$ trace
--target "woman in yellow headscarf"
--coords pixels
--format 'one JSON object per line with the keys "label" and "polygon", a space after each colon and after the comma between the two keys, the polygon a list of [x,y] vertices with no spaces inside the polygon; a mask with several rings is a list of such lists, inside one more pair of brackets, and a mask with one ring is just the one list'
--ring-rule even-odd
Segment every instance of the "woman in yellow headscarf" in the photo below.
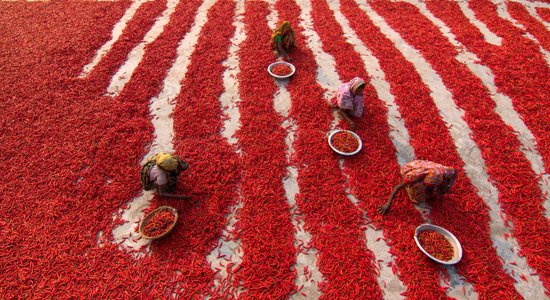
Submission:
{"label": "woman in yellow headscarf", "polygon": [[166,153],[158,153],[147,160],[147,161],[141,170],[140,177],[144,190],[148,191],[156,188],[159,194],[159,196],[164,197],[178,199],[190,199],[189,196],[173,194],[176,190],[177,178],[181,172],[188,169],[188,164],[179,158],[178,156]]}
{"label": "woman in yellow headscarf", "polygon": [[291,27],[290,23],[288,21],[284,21],[272,34],[270,43],[273,50],[277,52],[278,57],[282,55],[286,61],[292,61],[288,55],[288,51],[289,53],[296,45],[295,33]]}

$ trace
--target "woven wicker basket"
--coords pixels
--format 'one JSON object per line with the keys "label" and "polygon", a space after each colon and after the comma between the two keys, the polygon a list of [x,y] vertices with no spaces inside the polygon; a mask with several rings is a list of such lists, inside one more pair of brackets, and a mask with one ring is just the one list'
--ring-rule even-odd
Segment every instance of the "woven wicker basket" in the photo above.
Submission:
{"label": "woven wicker basket", "polygon": [[[176,225],[178,217],[178,213],[176,209],[172,207],[168,206],[161,206],[152,211],[147,215],[145,217],[140,224],[139,229],[140,234],[145,238],[152,240],[156,240],[164,237],[170,233]],[[172,224],[167,228],[165,232],[157,236],[150,236],[146,235],[143,231],[143,227],[148,223],[152,216],[163,211],[169,211],[173,214],[174,218],[174,220]]]}

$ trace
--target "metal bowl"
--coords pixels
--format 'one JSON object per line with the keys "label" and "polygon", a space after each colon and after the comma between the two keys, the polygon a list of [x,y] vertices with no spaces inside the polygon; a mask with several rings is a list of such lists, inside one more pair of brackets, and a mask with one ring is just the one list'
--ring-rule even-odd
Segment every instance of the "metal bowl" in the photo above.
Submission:
{"label": "metal bowl", "polygon": [[[457,263],[461,260],[463,252],[461,245],[459,241],[452,233],[445,229],[441,227],[435,225],[429,224],[422,224],[416,228],[414,239],[417,245],[423,253],[433,260],[439,263],[446,265],[452,265]],[[449,241],[452,246],[454,251],[452,260],[447,261],[443,261],[436,258],[427,252],[422,246],[417,236],[422,232],[427,230],[434,231],[442,235]]]}
{"label": "metal bowl", "polygon": [[[175,226],[177,222],[178,218],[178,213],[176,209],[172,207],[168,206],[161,206],[152,211],[148,214],[145,217],[141,222],[139,227],[139,231],[141,235],[145,238],[152,240],[154,240],[162,238],[171,232]],[[152,216],[163,211],[170,211],[174,217],[174,219],[171,225],[162,233],[156,236],[150,236],[146,235],[143,231],[143,227],[148,223]]]}
{"label": "metal bowl", "polygon": [[[329,146],[330,146],[332,150],[341,155],[347,156],[351,156],[356,154],[361,150],[363,145],[360,137],[355,133],[351,131],[347,130],[334,130],[329,134],[328,139]],[[333,146],[332,141],[332,137],[339,132],[348,132],[352,134],[355,137],[359,144],[357,149],[352,152],[348,152],[350,153],[340,151]]]}
{"label": "metal bowl", "polygon": [[[281,61],[277,62],[275,62],[269,65],[267,69],[268,73],[273,77],[277,79],[287,79],[291,77],[295,72],[296,68],[291,64],[287,62]],[[272,72],[272,68],[278,65],[286,65],[290,67],[292,71],[291,72],[291,73],[285,76],[280,76],[273,73]]]}

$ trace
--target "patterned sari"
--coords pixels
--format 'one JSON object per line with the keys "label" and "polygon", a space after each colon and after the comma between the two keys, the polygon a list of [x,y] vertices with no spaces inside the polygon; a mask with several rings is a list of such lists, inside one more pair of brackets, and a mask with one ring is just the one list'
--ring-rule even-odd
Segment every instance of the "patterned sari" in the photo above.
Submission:
{"label": "patterned sari", "polygon": [[281,43],[282,46],[285,51],[290,51],[296,44],[295,34],[288,21],[285,21],[272,33],[270,43],[272,49],[278,52],[277,43]]}
{"label": "patterned sari", "polygon": [[454,168],[444,166],[433,162],[421,160],[414,160],[402,167],[401,172],[404,182],[409,184],[405,187],[409,197],[413,203],[419,203],[438,195],[444,194],[449,191],[456,181],[457,173]]}

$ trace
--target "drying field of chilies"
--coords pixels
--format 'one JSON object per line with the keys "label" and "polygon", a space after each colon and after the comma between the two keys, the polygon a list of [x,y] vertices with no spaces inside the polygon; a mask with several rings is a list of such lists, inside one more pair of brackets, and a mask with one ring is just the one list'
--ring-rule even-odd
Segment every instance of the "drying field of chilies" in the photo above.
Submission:
{"label": "drying field of chilies", "polygon": [[[550,287],[550,0],[187,0],[0,0],[0,298],[5,299],[434,299],[549,299]],[[447,194],[414,205],[404,191],[398,193],[389,212],[381,215],[378,210],[402,179],[401,168],[413,160],[431,161],[457,169],[456,181]],[[330,104],[341,86],[356,77],[364,78],[364,112],[353,124],[363,146],[355,156],[343,156],[332,150],[327,138],[335,129],[349,129],[346,121]],[[155,190],[146,191],[140,180],[141,167],[152,154],[163,152],[175,154],[190,165],[177,179],[177,193],[191,196],[186,201],[163,197]],[[415,239],[416,228],[427,223],[447,229],[460,243],[463,258],[456,264],[440,264],[424,253]],[[294,29],[296,46],[289,54],[295,72],[289,79],[279,80],[269,74],[268,66],[279,59],[270,45],[271,34],[286,20]],[[145,215],[160,206],[171,206],[179,213],[171,233],[153,241],[138,230]]]}

